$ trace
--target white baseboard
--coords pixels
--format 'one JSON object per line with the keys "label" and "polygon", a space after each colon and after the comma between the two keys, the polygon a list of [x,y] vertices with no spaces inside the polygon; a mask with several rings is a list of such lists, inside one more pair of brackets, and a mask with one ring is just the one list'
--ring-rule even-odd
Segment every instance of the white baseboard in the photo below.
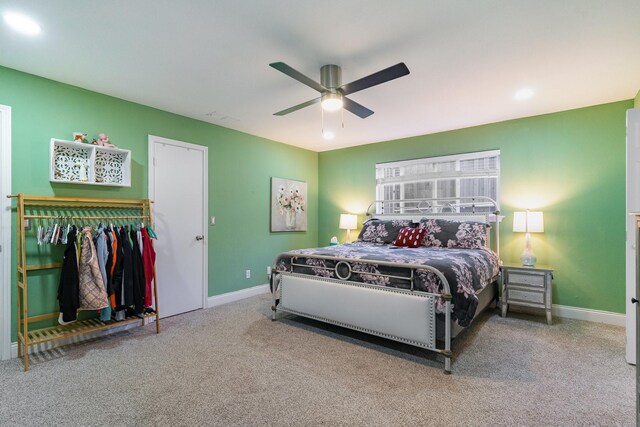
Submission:
{"label": "white baseboard", "polygon": [[[67,345],[78,343],[89,340],[103,337],[118,332],[120,332],[140,327],[138,322],[124,324],[120,327],[115,326],[112,328],[90,332],[46,342],[41,344],[35,345],[29,347],[29,354],[32,354],[50,350]],[[11,354],[11,358],[17,357],[18,342],[12,342],[10,350]],[[145,321],[145,325],[155,322],[155,318],[147,318]]]}
{"label": "white baseboard", "polygon": [[219,295],[213,296],[208,298],[207,304],[207,308],[215,307],[258,295],[264,294],[270,292],[269,284],[264,284],[249,288],[231,292],[226,293]]}
{"label": "white baseboard", "polygon": [[564,318],[576,319],[619,326],[626,326],[626,315],[612,312],[567,306],[557,305],[553,304],[552,307],[552,315]]}
{"label": "white baseboard", "polygon": [[[552,304],[552,316],[556,317],[581,320],[626,327],[626,318],[625,314],[616,313],[598,310],[580,308],[576,307]],[[509,305],[509,311],[519,312],[533,314],[544,313],[544,310],[521,306]]]}

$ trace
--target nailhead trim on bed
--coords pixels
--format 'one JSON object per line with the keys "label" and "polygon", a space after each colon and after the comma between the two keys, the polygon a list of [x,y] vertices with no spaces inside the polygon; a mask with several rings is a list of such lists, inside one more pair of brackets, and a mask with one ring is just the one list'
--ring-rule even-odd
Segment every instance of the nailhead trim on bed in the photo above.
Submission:
{"label": "nailhead trim on bed", "polygon": [[[442,351],[436,348],[435,341],[436,325],[435,320],[435,307],[436,299],[439,295],[417,291],[412,291],[394,288],[389,288],[376,285],[365,284],[314,276],[314,280],[321,281],[343,285],[361,287],[386,292],[406,294],[416,297],[425,298],[430,308],[430,312],[426,320],[427,333],[429,342],[425,343],[400,337],[394,335],[382,333],[369,329],[302,312],[286,308],[283,293],[280,294],[280,302],[278,310],[324,322],[374,335],[438,352]],[[309,278],[311,276],[289,272],[280,274],[293,277]],[[282,286],[282,280],[279,285]]]}

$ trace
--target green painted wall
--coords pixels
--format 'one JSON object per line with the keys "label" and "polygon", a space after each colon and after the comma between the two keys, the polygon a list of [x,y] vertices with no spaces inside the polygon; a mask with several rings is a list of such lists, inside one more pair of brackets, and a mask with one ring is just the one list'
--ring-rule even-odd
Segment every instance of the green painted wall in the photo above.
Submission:
{"label": "green painted wall", "polygon": [[555,267],[553,298],[555,304],[624,313],[625,283],[625,111],[634,105],[632,100],[441,133],[319,153],[319,243],[324,246],[334,234],[344,241],[344,233],[338,230],[339,213],[348,212],[362,214],[375,196],[375,163],[494,149],[501,149],[501,210],[506,217],[501,226],[501,257],[505,263],[517,263],[524,246],[524,234],[511,232],[513,211],[529,208],[544,211],[545,234],[533,234],[533,247],[538,257],[538,263]]}
{"label": "green painted wall", "polygon": [[636,108],[640,108],[640,92],[639,90],[634,100],[634,107]]}
{"label": "green painted wall", "polygon": [[[0,67],[0,104],[12,106],[12,192],[39,195],[122,198],[143,198],[147,196],[147,139],[149,134],[180,140],[209,147],[209,214],[217,216],[217,225],[209,227],[209,296],[267,283],[266,268],[280,252],[295,248],[317,246],[318,153],[305,150],[213,125],[5,68]],[[73,131],[88,132],[90,136],[104,131],[118,147],[132,150],[132,188],[101,187],[66,184],[50,184],[49,179],[49,138],[70,139]],[[269,196],[271,175],[307,181],[308,185],[308,232],[269,233]],[[30,291],[30,314],[56,311],[57,272],[51,274],[35,274]],[[245,269],[252,269],[252,279],[245,279]],[[13,313],[13,338],[15,342],[15,313]],[[12,279],[15,288],[15,266]]]}

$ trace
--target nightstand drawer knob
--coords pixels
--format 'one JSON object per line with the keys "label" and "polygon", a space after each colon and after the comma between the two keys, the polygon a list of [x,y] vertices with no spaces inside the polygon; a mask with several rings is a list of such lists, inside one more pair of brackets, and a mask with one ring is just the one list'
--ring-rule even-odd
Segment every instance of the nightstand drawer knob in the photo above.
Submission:
{"label": "nightstand drawer knob", "polygon": [[639,302],[640,301],[632,297],[631,300],[632,303],[635,304]]}

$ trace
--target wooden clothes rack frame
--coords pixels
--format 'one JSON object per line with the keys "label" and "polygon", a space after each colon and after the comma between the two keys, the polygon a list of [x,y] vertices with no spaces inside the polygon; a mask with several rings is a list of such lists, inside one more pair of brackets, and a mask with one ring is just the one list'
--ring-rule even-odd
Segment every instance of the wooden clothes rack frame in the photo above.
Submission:
{"label": "wooden clothes rack frame", "polygon": [[[67,325],[59,325],[30,330],[30,323],[39,322],[44,320],[58,318],[59,312],[35,315],[30,316],[28,310],[28,277],[30,271],[57,269],[62,267],[63,263],[27,264],[25,220],[99,220],[108,221],[137,220],[151,225],[153,221],[150,199],[133,200],[123,199],[73,198],[46,196],[28,196],[18,194],[6,196],[17,199],[17,239],[16,243],[17,263],[17,315],[18,357],[23,359],[25,372],[29,369],[29,348],[36,345],[96,331],[109,329],[139,322],[141,327],[152,318],[155,318],[156,334],[160,332],[157,285],[155,265],[153,271],[153,292],[155,312],[144,314],[143,318],[132,316],[127,317],[123,320],[106,323],[98,318],[80,320]],[[69,215],[48,213],[57,212],[74,212]],[[38,214],[43,211],[47,214]]]}

